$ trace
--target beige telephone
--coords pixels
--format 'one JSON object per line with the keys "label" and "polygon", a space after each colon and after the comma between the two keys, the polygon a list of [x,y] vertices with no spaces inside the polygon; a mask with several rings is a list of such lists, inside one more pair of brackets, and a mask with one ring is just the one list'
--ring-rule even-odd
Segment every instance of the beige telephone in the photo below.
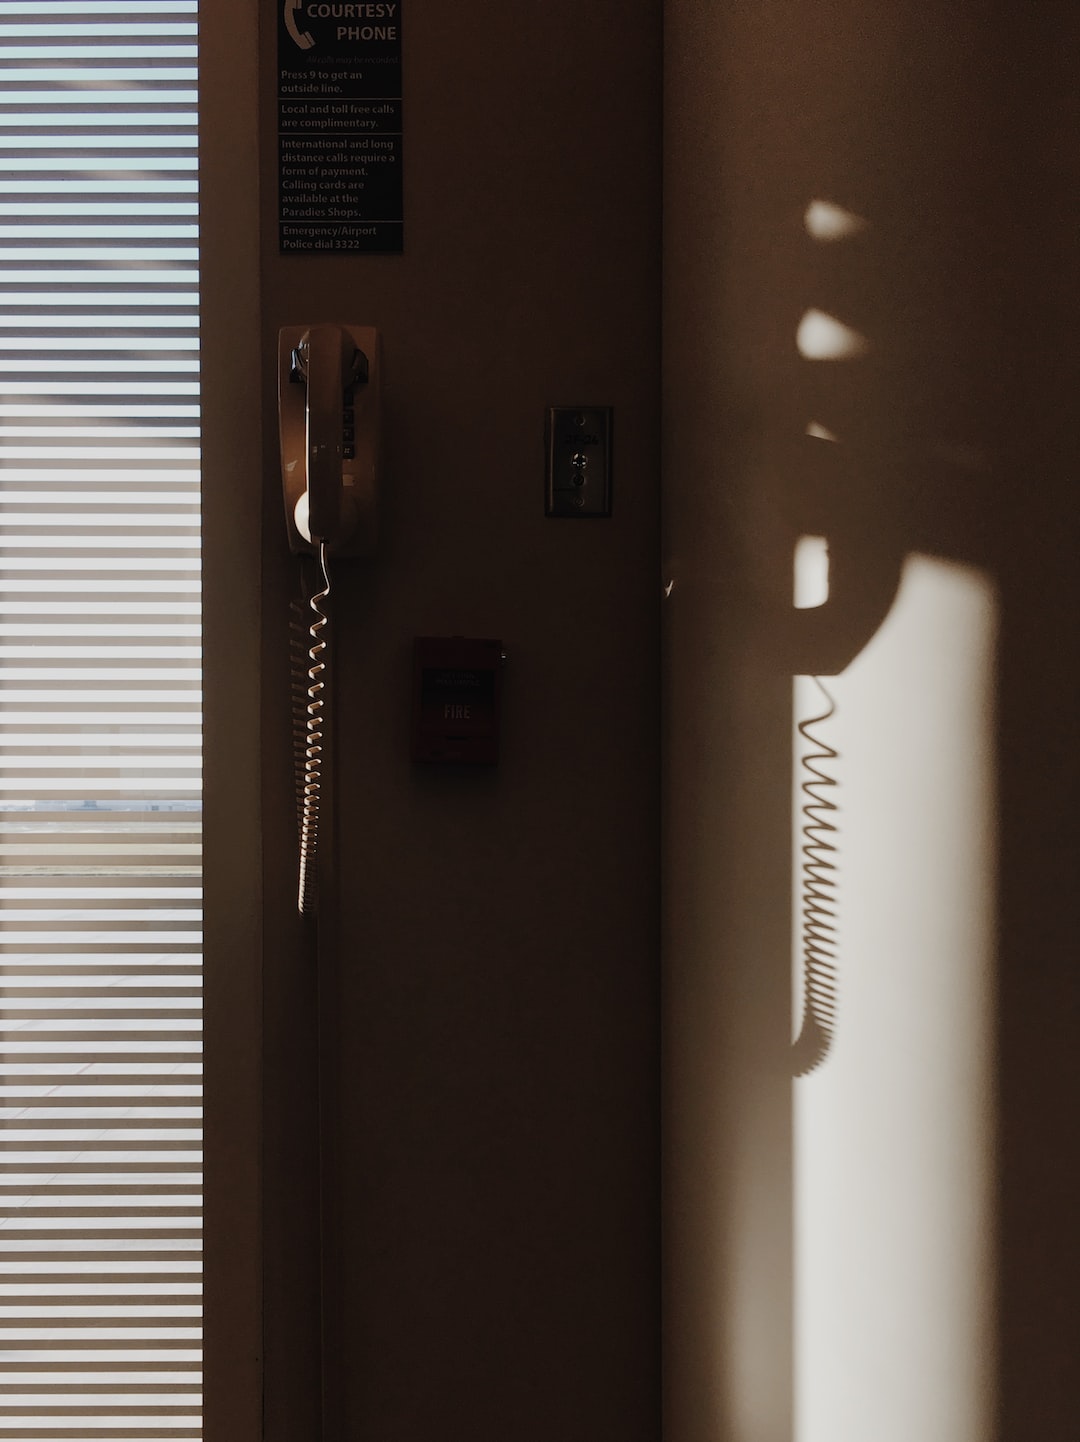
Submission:
{"label": "beige telephone", "polygon": [[373,555],[377,536],[377,481],[379,438],[381,345],[377,331],[370,327],[318,324],[283,327],[279,334],[279,413],[282,480],[290,548],[295,552],[318,552],[321,543],[333,557],[365,557]]}
{"label": "beige telephone", "polygon": [[317,866],[323,790],[329,753],[327,602],[331,587],[329,561],[337,557],[371,557],[376,543],[379,436],[380,342],[374,328],[321,324],[307,327],[289,326],[279,332],[279,415],[282,481],[290,549],[299,554],[315,554],[319,575],[313,594],[305,583],[307,626],[297,625],[307,657],[294,656],[294,699],[296,712],[299,855],[297,904],[302,915],[317,913]]}

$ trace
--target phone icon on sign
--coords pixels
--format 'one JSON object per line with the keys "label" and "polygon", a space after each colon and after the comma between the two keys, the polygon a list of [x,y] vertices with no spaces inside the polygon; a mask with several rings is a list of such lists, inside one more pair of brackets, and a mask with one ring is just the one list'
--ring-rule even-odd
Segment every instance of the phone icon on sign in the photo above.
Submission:
{"label": "phone icon on sign", "polygon": [[311,34],[298,28],[295,17],[297,11],[302,10],[303,0],[284,0],[284,20],[286,28],[291,38],[298,47],[305,50],[314,46],[315,40]]}

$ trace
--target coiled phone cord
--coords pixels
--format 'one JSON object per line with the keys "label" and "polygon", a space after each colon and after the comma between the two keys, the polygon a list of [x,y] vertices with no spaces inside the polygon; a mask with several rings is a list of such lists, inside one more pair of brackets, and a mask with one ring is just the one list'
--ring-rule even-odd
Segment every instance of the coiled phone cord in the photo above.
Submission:
{"label": "coiled phone cord", "polygon": [[829,720],[835,712],[835,702],[818,677],[811,678],[826,701],[827,710],[798,722],[798,732],[811,748],[801,756],[802,778],[801,833],[800,938],[802,962],[803,1006],[800,1032],[793,1048],[794,1075],[803,1077],[824,1061],[831,1047],[836,1016],[836,896],[837,874],[835,837],[839,829],[831,817],[839,808],[827,793],[838,784],[830,766],[839,753],[811,729]]}
{"label": "coiled phone cord", "polygon": [[322,607],[329,595],[331,587],[325,543],[320,542],[317,555],[323,583],[322,588],[310,597],[307,604],[314,616],[308,627],[306,686],[303,697],[303,725],[298,772],[299,863],[297,902],[300,914],[314,913],[316,901],[316,883],[315,870],[318,846],[327,715],[326,710],[326,682],[322,679],[327,666],[327,641],[322,634],[328,623],[328,616]]}

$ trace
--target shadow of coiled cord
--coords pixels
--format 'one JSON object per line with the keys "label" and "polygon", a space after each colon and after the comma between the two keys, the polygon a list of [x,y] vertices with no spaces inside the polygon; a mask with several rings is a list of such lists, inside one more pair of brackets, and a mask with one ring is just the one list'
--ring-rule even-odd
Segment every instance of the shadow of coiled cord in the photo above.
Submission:
{"label": "shadow of coiled cord", "polygon": [[839,828],[831,818],[839,808],[828,792],[839,784],[828,768],[839,753],[811,729],[831,719],[836,709],[833,698],[817,676],[812,678],[827,704],[827,710],[798,722],[798,731],[810,748],[800,757],[803,771],[801,817],[800,947],[802,962],[802,1016],[800,1032],[792,1047],[793,1075],[803,1077],[822,1064],[831,1050],[837,1007],[836,925],[837,851],[835,840]]}

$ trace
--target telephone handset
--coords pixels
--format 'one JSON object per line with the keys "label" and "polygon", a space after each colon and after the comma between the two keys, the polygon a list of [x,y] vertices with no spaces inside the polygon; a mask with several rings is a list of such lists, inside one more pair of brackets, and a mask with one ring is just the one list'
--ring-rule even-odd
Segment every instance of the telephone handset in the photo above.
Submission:
{"label": "telephone handset", "polygon": [[320,575],[313,594],[304,593],[309,614],[305,640],[306,662],[294,661],[294,695],[297,701],[297,789],[299,844],[298,908],[303,915],[315,912],[317,899],[316,875],[322,790],[328,753],[326,602],[330,592],[330,558],[371,556],[376,542],[380,353],[379,336],[373,328],[320,324],[304,327],[284,327],[279,334],[279,412],[282,478],[288,538],[293,552],[315,554]]}
{"label": "telephone handset", "polygon": [[319,324],[283,327],[279,334],[279,408],[282,478],[289,543],[294,552],[316,552],[323,543],[331,556],[364,557],[374,553],[377,528],[377,480],[379,431],[380,345],[378,333],[371,327]]}

